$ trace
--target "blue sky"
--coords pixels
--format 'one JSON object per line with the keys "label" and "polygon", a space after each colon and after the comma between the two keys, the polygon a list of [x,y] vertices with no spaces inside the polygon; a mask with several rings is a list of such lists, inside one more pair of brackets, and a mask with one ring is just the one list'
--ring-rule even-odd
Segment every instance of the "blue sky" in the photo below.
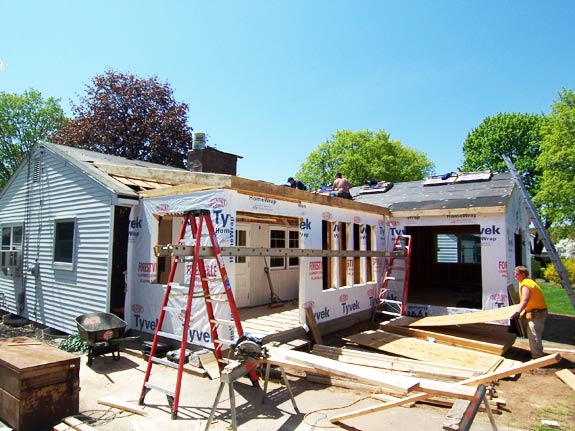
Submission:
{"label": "blue sky", "polygon": [[19,94],[32,87],[46,97],[59,97],[64,108],[70,115],[70,100],[76,103],[91,79],[109,69],[146,78],[154,76],[172,86],[176,100],[189,104],[189,122],[196,132],[207,132],[210,146],[244,157],[238,163],[238,175],[281,184],[298,170],[309,153],[339,130],[386,130],[392,138],[427,155],[436,165],[436,174],[457,170],[463,161],[462,146],[467,134],[487,117],[501,112],[546,113],[562,88],[575,89],[575,1],[492,0],[474,1],[459,0],[367,1],[314,0],[256,1],[58,1],[0,0],[0,91]]}

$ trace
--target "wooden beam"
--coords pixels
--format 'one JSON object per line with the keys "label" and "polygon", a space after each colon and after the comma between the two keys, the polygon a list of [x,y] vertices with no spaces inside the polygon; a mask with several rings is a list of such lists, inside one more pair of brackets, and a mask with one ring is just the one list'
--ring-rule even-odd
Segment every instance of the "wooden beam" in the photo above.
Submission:
{"label": "wooden beam", "polygon": [[165,168],[167,169],[132,166],[109,164],[98,162],[93,164],[99,169],[107,174],[135,178],[143,180],[149,179],[174,184],[196,184],[204,186],[215,186],[222,187],[231,185],[231,175],[187,171],[183,169],[173,168]]}
{"label": "wooden beam", "polygon": [[367,414],[385,410],[391,408],[423,400],[429,397],[429,394],[421,393],[417,394],[414,394],[407,397],[403,398],[393,401],[384,402],[384,403],[346,413],[341,415],[337,415],[331,418],[329,422],[335,423],[350,419]]}
{"label": "wooden beam", "polygon": [[445,209],[441,208],[437,209],[431,209],[427,210],[421,209],[410,211],[406,210],[396,211],[392,211],[391,216],[395,218],[419,216],[423,217],[434,216],[438,216],[443,217],[457,215],[480,215],[501,214],[505,214],[508,209],[504,206],[493,206],[489,207],[471,207],[461,208]]}
{"label": "wooden beam", "polygon": [[570,370],[566,369],[561,369],[563,370],[560,370],[555,373],[559,379],[569,386],[575,391],[575,375]]}
{"label": "wooden beam", "polygon": [[417,388],[419,383],[417,379],[381,371],[370,370],[364,367],[348,364],[344,364],[337,361],[302,352],[280,349],[271,347],[269,350],[271,358],[281,361],[282,358],[294,362],[309,366],[315,370],[320,370],[331,375],[336,375],[351,378],[385,387],[400,393],[407,393]]}
{"label": "wooden beam", "polygon": [[114,396],[110,396],[102,398],[97,400],[98,404],[104,405],[128,412],[137,414],[143,416],[148,416],[148,413],[139,406],[135,404],[124,401]]}
{"label": "wooden beam", "polygon": [[503,371],[497,371],[470,378],[459,383],[463,385],[477,385],[490,382],[522,373],[534,369],[558,363],[561,359],[561,355],[558,353],[552,355],[548,355],[541,358],[531,360],[515,367],[509,368]]}
{"label": "wooden beam", "polygon": [[481,371],[465,367],[443,364],[438,362],[434,363],[427,361],[422,361],[388,355],[381,353],[375,353],[334,347],[317,344],[313,349],[314,354],[347,363],[385,369],[390,371],[407,373],[426,376],[435,376],[440,378],[465,379],[481,374]]}
{"label": "wooden beam", "polygon": [[72,430],[79,431],[96,431],[96,429],[74,417],[71,416],[64,419],[63,420],[64,423],[70,426]]}
{"label": "wooden beam", "polygon": [[[405,258],[405,252],[389,251],[347,250],[333,250],[292,248],[243,247],[221,247],[221,252],[222,256],[274,256],[297,257],[393,257],[397,259]],[[180,244],[154,245],[154,251],[157,256],[193,256],[194,251],[194,247]],[[204,258],[215,257],[213,247],[207,246],[201,246],[199,249],[199,256]]]}
{"label": "wooden beam", "polygon": [[305,307],[306,322],[313,336],[314,340],[316,344],[322,344],[322,337],[317,324],[313,311],[312,307]]}

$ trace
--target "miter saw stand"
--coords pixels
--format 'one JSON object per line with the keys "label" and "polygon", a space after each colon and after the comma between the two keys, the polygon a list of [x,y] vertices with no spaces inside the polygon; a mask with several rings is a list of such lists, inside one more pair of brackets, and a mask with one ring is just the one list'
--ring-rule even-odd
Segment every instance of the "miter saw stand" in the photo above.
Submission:
{"label": "miter saw stand", "polygon": [[[234,352],[236,359],[231,361],[225,366],[220,375],[220,385],[213,405],[204,431],[207,431],[210,427],[217,407],[225,385],[228,384],[230,403],[230,407],[232,423],[232,430],[237,431],[236,409],[235,400],[234,382],[240,378],[245,376],[253,370],[261,366],[264,359],[268,357],[268,353],[267,348],[262,346],[261,340],[249,336],[242,336],[234,345]],[[283,367],[280,366],[283,381],[289,393],[294,408],[296,413],[300,413],[297,407],[290,385]],[[267,361],[262,399],[262,404],[265,403],[271,365]],[[253,382],[254,386],[258,386],[257,382]]]}

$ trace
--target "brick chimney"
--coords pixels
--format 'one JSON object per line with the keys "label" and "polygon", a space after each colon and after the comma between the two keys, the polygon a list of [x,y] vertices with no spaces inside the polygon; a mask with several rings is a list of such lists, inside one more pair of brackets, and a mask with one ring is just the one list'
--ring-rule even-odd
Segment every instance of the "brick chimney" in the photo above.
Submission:
{"label": "brick chimney", "polygon": [[236,155],[220,151],[206,145],[206,135],[203,133],[194,133],[194,139],[192,149],[187,153],[188,163],[188,169],[192,172],[217,173],[220,174],[236,175],[237,169],[237,159],[243,157]]}

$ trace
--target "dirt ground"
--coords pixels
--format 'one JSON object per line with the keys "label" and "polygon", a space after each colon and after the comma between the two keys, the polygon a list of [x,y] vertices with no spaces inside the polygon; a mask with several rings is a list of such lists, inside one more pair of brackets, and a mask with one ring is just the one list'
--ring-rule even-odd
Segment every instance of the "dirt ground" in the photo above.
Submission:
{"label": "dirt ground", "polygon": [[[561,352],[563,358],[559,364],[525,373],[514,380],[501,380],[495,386],[495,392],[498,397],[507,401],[502,414],[495,416],[495,421],[500,430],[545,430],[551,428],[539,428],[542,419],[555,420],[561,425],[561,430],[575,431],[575,392],[555,375],[556,371],[565,368],[575,371],[575,353]],[[367,431],[373,429],[388,429],[401,430],[432,429],[422,425],[427,417],[438,418],[440,424],[441,418],[447,414],[447,408],[421,404],[414,409],[396,408],[389,411],[405,416],[381,417],[386,426],[373,428],[373,422],[358,423],[346,429],[361,429]],[[554,353],[553,349],[575,351],[575,317],[551,315],[546,325],[544,346],[549,349],[549,353]],[[304,411],[314,410],[316,406],[323,407],[318,393],[323,393],[333,401],[330,405],[339,405],[350,399],[358,398],[362,394],[343,389],[302,382],[299,387],[305,386],[311,395],[308,400],[303,393],[299,393],[296,398]],[[329,428],[331,424],[326,420],[317,425],[303,428],[301,422],[290,424],[289,420],[280,427],[273,422],[254,427],[251,421],[239,426],[239,430],[271,429],[294,430],[315,430]],[[0,323],[0,338],[23,336],[41,338],[41,331],[31,325],[18,328],[10,327]],[[509,358],[522,361],[530,360],[527,341],[519,338],[505,356]],[[81,407],[96,405],[92,400],[84,400],[89,396],[102,396],[96,391],[92,392],[87,386],[92,378],[90,374],[86,377],[81,376]],[[124,428],[118,416],[112,424],[93,424],[97,430],[133,429],[134,418],[126,419]],[[491,430],[486,415],[479,413],[471,430]],[[424,415],[420,425],[409,425],[404,419],[406,414],[412,417]],[[99,378],[97,366],[90,369],[85,365],[85,356],[82,360],[82,368],[88,373],[94,374],[94,378]],[[124,354],[125,362],[136,363],[136,359]],[[341,334],[334,334],[325,340],[336,340]],[[291,410],[289,398],[283,400],[287,406],[285,410]],[[212,381],[208,391],[218,389]],[[121,365],[122,361],[108,361],[107,364],[116,364]],[[137,379],[141,380],[141,370],[135,374]],[[209,393],[209,400],[214,400],[213,394]],[[162,429],[181,429],[179,428],[168,428],[166,424]],[[109,358],[105,357],[102,362]]]}

